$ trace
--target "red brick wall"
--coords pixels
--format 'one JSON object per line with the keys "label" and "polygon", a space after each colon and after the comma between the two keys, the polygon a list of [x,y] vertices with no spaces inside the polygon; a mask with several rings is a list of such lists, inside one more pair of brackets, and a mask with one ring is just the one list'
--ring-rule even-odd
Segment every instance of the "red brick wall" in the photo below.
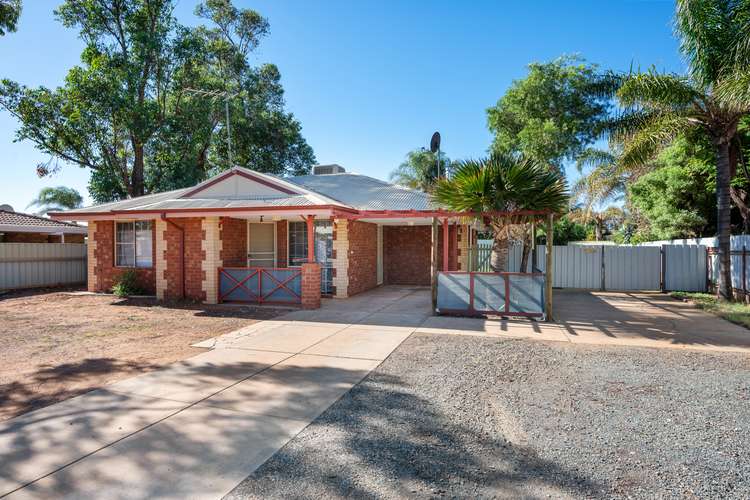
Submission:
{"label": "red brick wall", "polygon": [[247,221],[243,219],[239,219],[224,217],[221,220],[221,227],[222,249],[221,253],[222,265],[226,267],[245,267],[247,264]]}
{"label": "red brick wall", "polygon": [[349,221],[348,226],[349,256],[349,265],[348,269],[349,275],[348,295],[351,296],[373,288],[377,286],[377,224],[358,221]]}
{"label": "red brick wall", "polygon": [[287,223],[286,219],[281,221],[277,221],[276,225],[277,249],[277,267],[287,267],[288,264],[287,259],[288,244],[287,233]]}
{"label": "red brick wall", "polygon": [[[384,226],[383,235],[384,283],[389,284],[430,286],[431,226]],[[457,255],[455,226],[449,226],[449,267],[452,271],[457,269]],[[442,250],[443,246],[442,227],[439,227],[438,236],[438,269],[442,271],[443,263],[443,257]]]}
{"label": "red brick wall", "polygon": [[[96,262],[95,273],[97,277],[97,291],[109,291],[114,284],[118,275],[124,271],[134,268],[123,268],[114,266],[114,221],[96,221],[96,231],[94,235],[96,242],[96,248],[95,252]],[[151,294],[155,294],[155,270],[153,266],[149,268],[135,268],[139,278],[139,283],[146,293]],[[152,223],[152,262],[155,262],[155,225]]]}
{"label": "red brick wall", "polygon": [[304,263],[301,267],[301,305],[303,309],[316,309],[320,307],[321,303],[321,268],[319,263]]}
{"label": "red brick wall", "polygon": [[[201,301],[205,300],[205,294],[202,290],[202,282],[204,275],[201,265],[204,255],[202,248],[203,232],[200,218],[178,218],[169,220],[184,230],[184,236],[185,298]],[[167,283],[167,287],[164,297],[173,299],[180,298],[182,279],[180,255],[180,245],[181,231],[168,221],[165,234],[166,244],[166,265],[165,276]]]}
{"label": "red brick wall", "polygon": [[[60,235],[50,235],[42,233],[5,232],[0,238],[0,242],[15,243],[60,243],[61,239]],[[84,243],[85,235],[75,234],[68,234],[65,239],[67,243]]]}

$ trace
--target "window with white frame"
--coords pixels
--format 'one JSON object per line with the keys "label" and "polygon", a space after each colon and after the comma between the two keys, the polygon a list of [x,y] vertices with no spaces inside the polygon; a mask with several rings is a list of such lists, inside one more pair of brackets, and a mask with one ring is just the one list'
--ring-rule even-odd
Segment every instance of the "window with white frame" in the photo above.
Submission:
{"label": "window with white frame", "polygon": [[153,237],[151,221],[133,221],[129,222],[116,222],[115,235],[115,265],[118,267],[152,267],[153,264],[152,259]]}

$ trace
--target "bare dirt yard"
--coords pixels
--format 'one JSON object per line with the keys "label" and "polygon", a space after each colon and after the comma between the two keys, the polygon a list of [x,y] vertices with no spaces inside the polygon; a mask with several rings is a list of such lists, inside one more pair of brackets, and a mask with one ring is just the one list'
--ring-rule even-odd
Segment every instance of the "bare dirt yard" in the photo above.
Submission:
{"label": "bare dirt yard", "polygon": [[74,396],[123,378],[127,378],[200,353],[202,349],[192,348],[192,344],[283,313],[284,309],[238,306],[207,306],[200,304],[179,303],[163,305],[152,299],[123,299],[107,295],[87,295],[68,290],[37,290],[0,295],[0,421]]}

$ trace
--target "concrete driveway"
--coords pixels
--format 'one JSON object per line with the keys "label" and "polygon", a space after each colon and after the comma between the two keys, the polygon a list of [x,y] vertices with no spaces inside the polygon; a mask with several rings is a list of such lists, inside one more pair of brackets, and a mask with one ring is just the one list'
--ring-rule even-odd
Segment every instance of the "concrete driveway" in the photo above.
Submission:
{"label": "concrete driveway", "polygon": [[430,317],[415,331],[423,333],[436,333],[520,338],[588,344],[635,346],[662,348],[677,348],[716,351],[729,351],[750,353],[750,330],[726,321],[667,295],[655,292],[606,292],[575,290],[554,290],[554,323],[544,323],[522,320],[483,319],[479,318]]}
{"label": "concrete driveway", "polygon": [[265,321],[198,345],[212,349],[158,371],[117,382],[102,389],[0,423],[0,496],[9,494],[10,498],[220,498],[258,467],[381,362],[429,316],[429,295],[418,289],[387,287],[347,301],[327,301],[322,309],[314,311],[296,311],[272,321]]}

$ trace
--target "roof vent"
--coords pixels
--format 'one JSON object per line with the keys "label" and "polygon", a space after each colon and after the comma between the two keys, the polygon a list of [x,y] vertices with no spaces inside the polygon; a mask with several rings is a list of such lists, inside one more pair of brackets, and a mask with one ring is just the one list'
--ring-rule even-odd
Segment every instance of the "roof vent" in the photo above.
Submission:
{"label": "roof vent", "polygon": [[331,164],[327,165],[314,165],[312,171],[313,175],[329,175],[334,174],[345,173],[345,169],[341,166],[337,164]]}

